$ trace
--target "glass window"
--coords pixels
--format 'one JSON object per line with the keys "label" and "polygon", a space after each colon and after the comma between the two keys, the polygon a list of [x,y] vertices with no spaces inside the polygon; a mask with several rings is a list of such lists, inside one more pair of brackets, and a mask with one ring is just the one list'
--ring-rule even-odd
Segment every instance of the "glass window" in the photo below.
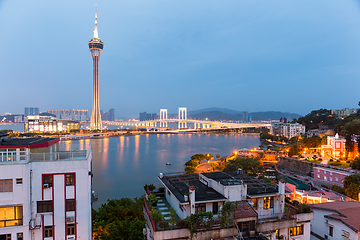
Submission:
{"label": "glass window", "polygon": [[11,240],[11,234],[1,234],[0,236],[0,240]]}
{"label": "glass window", "polygon": [[75,224],[67,224],[67,235],[75,235]]}
{"label": "glass window", "polygon": [[44,235],[45,239],[47,237],[53,237],[53,226],[45,226],[44,229]]}
{"label": "glass window", "polygon": [[75,199],[66,199],[66,211],[75,211]]}
{"label": "glass window", "polygon": [[255,198],[256,199],[252,199],[253,205],[253,207],[256,211],[257,209],[257,199]]}
{"label": "glass window", "polygon": [[75,183],[75,174],[66,174],[66,186],[73,186]]}
{"label": "glass window", "polygon": [[195,210],[196,214],[198,212],[206,212],[206,204],[204,203],[200,204],[195,204]]}
{"label": "glass window", "polygon": [[17,233],[17,240],[23,240],[23,233]]}
{"label": "glass window", "polygon": [[218,202],[214,202],[213,205],[213,214],[217,214],[218,212]]}
{"label": "glass window", "polygon": [[52,187],[53,183],[53,176],[51,175],[43,175],[43,180],[44,186],[43,186],[44,188],[48,187]]}
{"label": "glass window", "polygon": [[48,200],[46,201],[37,201],[37,213],[52,212],[53,212],[53,209],[52,200]]}
{"label": "glass window", "polygon": [[303,235],[303,231],[304,225],[297,225],[296,227],[290,228],[290,236],[292,236]]}
{"label": "glass window", "polygon": [[274,207],[274,197],[264,197],[264,209],[269,209]]}
{"label": "glass window", "polygon": [[0,227],[18,226],[23,225],[23,210],[22,206],[8,206],[6,207],[0,207]]}
{"label": "glass window", "polygon": [[333,237],[333,227],[331,226],[329,226],[329,236]]}
{"label": "glass window", "polygon": [[338,179],[339,178],[335,177],[335,181],[338,181]]}
{"label": "glass window", "polygon": [[22,184],[22,178],[17,178],[16,180],[16,184]]}
{"label": "glass window", "polygon": [[13,180],[11,179],[0,179],[0,192],[13,192]]}

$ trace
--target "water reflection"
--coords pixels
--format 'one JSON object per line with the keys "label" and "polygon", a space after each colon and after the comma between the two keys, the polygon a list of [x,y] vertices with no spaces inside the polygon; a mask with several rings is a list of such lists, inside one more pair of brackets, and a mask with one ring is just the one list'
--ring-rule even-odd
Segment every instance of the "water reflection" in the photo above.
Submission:
{"label": "water reflection", "polygon": [[[99,201],[94,204],[95,209],[108,199],[127,197],[132,198],[141,196],[143,193],[143,185],[153,183],[158,186],[157,176],[161,173],[179,172],[184,170],[184,163],[189,160],[192,155],[199,153],[210,153],[214,156],[219,153],[222,156],[230,155],[236,150],[243,148],[254,148],[260,145],[259,136],[245,135],[177,134],[149,134],[145,135],[113,137],[101,139],[93,139],[66,141],[60,141],[60,150],[65,150],[86,149],[91,142],[93,153],[93,188],[97,193],[99,197]],[[166,162],[171,162],[173,165],[166,165]]]}

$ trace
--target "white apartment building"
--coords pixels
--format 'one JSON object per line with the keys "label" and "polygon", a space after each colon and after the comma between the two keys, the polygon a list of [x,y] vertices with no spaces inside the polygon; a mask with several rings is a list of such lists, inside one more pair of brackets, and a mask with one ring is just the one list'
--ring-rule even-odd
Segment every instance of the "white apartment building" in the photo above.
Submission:
{"label": "white apartment building", "polygon": [[26,139],[8,139],[0,140],[0,240],[54,240],[85,239],[90,240],[92,236],[91,218],[92,208],[91,202],[92,198],[92,157],[91,148],[85,151],[78,151],[74,152],[58,150],[58,138],[28,138]]}
{"label": "white apartment building", "polygon": [[[178,174],[160,174],[159,179],[165,189],[164,196],[158,196],[159,201],[156,208],[164,217],[164,221],[169,221],[170,207],[174,209],[179,219],[184,219],[193,214],[200,212],[213,212],[215,220],[211,225],[206,226],[207,230],[197,234],[195,239],[236,239],[268,239],[272,240],[279,239],[291,239],[306,240],[310,239],[310,220],[313,219],[313,212],[302,213],[294,211],[290,205],[285,212],[285,182],[281,181],[277,186],[272,185],[244,174],[240,170],[237,172],[219,172],[192,174],[188,175]],[[166,223],[160,222],[155,222],[151,214],[150,208],[145,202],[144,215],[146,222],[146,235],[148,240],[173,239],[188,239],[190,235],[189,229],[180,223],[173,223],[167,228]],[[233,221],[226,227],[221,227],[219,213],[226,202],[232,202],[236,204]]]}
{"label": "white apartment building", "polygon": [[297,123],[289,123],[277,122],[273,122],[272,124],[271,122],[270,133],[273,135],[283,136],[289,138],[291,138],[300,135],[305,134],[305,126],[301,124]]}
{"label": "white apartment building", "polygon": [[357,109],[353,108],[352,109],[346,108],[342,108],[344,109],[332,109],[331,112],[332,115],[336,115],[338,118],[342,118],[347,116],[351,114],[357,113]]}

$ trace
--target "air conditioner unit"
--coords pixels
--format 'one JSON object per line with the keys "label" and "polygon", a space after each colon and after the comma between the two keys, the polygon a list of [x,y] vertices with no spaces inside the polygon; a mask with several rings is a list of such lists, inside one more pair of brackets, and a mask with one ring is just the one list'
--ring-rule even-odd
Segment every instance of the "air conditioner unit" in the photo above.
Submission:
{"label": "air conditioner unit", "polygon": [[49,188],[50,187],[49,183],[44,183],[43,186],[43,188]]}
{"label": "air conditioner unit", "polygon": [[68,216],[70,217],[66,217],[66,222],[75,222],[75,216]]}

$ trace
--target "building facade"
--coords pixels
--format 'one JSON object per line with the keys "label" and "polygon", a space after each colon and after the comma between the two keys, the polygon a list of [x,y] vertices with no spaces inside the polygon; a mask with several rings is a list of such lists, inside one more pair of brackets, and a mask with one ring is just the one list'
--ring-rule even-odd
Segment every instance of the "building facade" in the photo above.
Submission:
{"label": "building facade", "polygon": [[92,239],[91,216],[92,182],[91,178],[92,162],[91,148],[85,151],[67,152],[58,152],[58,139],[47,139],[30,138],[26,139],[10,139],[0,145],[0,239],[9,240],[21,240],[82,239]]}
{"label": "building facade", "polygon": [[293,123],[277,122],[273,122],[271,123],[270,132],[271,134],[277,136],[283,136],[289,138],[305,134],[305,126],[301,124],[297,123]]}
{"label": "building facade", "polygon": [[322,167],[315,166],[313,167],[314,175],[314,180],[323,181],[323,182],[328,184],[329,185],[338,185],[343,187],[343,181],[345,177],[353,174],[353,172],[347,171],[343,171],[335,169]]}
{"label": "building facade", "polygon": [[331,110],[331,114],[334,115],[336,115],[338,118],[342,118],[347,116],[351,114],[357,113],[357,110],[359,109],[352,108],[354,109],[344,108],[343,109]]}
{"label": "building facade", "polygon": [[79,130],[80,128],[80,122],[76,121],[57,119],[51,117],[45,116],[28,116],[27,120],[25,123],[25,132],[35,133],[46,132],[65,132],[73,130]]}
{"label": "building facade", "polygon": [[337,134],[334,136],[328,136],[327,139],[327,145],[322,145],[321,148],[321,156],[324,157],[331,157],[336,158],[345,157],[346,151],[345,147],[346,143],[346,139],[342,137],[338,137],[340,136]]}
{"label": "building facade", "polygon": [[360,233],[359,235],[360,227],[359,221],[360,209],[360,202],[328,202],[330,203],[325,203],[310,205],[313,210],[315,218],[311,221],[312,227],[312,239],[331,239],[336,240],[340,239],[347,240],[356,240],[360,239]]}

